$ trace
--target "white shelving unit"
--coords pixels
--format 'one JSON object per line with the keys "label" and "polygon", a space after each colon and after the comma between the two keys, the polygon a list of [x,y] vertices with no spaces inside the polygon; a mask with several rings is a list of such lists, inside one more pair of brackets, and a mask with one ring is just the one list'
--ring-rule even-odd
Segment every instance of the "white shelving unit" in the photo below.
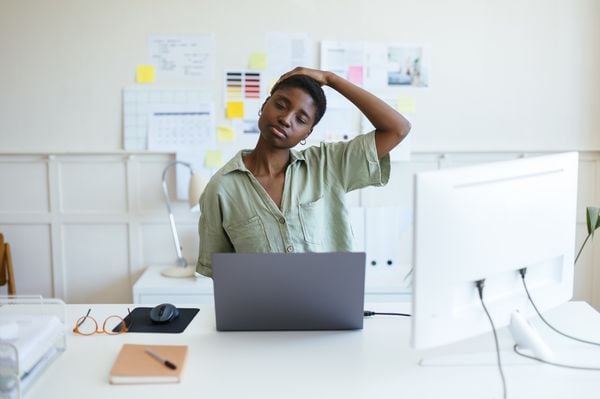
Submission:
{"label": "white shelving unit", "polygon": [[144,272],[138,280],[133,285],[133,303],[138,304],[154,305],[166,302],[176,304],[202,304],[213,303],[213,286],[212,279],[204,277],[173,278],[162,276],[159,272],[167,266],[150,266]]}
{"label": "white shelving unit", "polygon": [[[186,304],[205,304],[214,303],[213,292],[213,284],[212,279],[204,277],[176,278],[171,278],[160,275],[160,271],[166,266],[149,266],[140,277],[133,285],[132,289],[133,293],[133,303],[154,306],[161,303]],[[365,302],[403,302],[410,301],[410,294],[367,289],[365,293]]]}

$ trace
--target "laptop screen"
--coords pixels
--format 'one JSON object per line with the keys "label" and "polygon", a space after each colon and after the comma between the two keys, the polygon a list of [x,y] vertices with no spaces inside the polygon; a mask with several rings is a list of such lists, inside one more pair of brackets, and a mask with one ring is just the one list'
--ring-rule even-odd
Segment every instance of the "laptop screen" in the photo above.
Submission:
{"label": "laptop screen", "polygon": [[365,253],[337,252],[335,253],[297,253],[293,254],[271,253],[231,253],[213,254],[213,276],[217,330],[327,330],[362,329],[363,321],[365,268]]}

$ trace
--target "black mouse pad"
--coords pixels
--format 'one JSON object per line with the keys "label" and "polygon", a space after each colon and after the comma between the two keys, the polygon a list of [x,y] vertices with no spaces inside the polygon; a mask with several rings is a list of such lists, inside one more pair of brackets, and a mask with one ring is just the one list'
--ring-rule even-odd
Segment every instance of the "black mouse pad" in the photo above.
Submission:
{"label": "black mouse pad", "polygon": [[[199,311],[201,309],[195,308],[178,308],[179,312],[179,317],[171,322],[164,324],[156,324],[151,321],[150,316],[151,307],[138,307],[138,308],[134,308],[124,320],[129,329],[128,332],[151,333],[179,333],[183,332],[191,321]],[[118,326],[113,329],[114,333],[118,331],[120,327]]]}

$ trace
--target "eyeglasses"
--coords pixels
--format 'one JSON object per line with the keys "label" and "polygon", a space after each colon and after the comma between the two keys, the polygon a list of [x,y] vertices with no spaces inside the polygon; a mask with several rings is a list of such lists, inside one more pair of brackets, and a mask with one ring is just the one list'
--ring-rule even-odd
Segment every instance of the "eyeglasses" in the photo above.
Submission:
{"label": "eyeglasses", "polygon": [[[86,315],[78,319],[72,331],[76,334],[87,336],[98,334],[118,335],[129,331],[129,328],[122,317],[114,315],[108,316],[104,321],[102,325],[102,329],[98,329],[98,323],[93,317],[89,316],[91,309],[89,309]],[[130,311],[128,308],[128,312],[130,315]]]}

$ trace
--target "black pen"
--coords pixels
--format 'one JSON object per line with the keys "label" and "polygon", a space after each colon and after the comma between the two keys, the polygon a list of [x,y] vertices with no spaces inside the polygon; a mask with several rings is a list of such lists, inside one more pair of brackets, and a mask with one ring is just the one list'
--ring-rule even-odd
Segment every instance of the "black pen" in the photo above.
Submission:
{"label": "black pen", "polygon": [[146,348],[145,353],[146,353],[155,359],[163,364],[170,369],[176,370],[177,366],[175,364],[168,360],[162,357],[156,353],[147,349]]}

